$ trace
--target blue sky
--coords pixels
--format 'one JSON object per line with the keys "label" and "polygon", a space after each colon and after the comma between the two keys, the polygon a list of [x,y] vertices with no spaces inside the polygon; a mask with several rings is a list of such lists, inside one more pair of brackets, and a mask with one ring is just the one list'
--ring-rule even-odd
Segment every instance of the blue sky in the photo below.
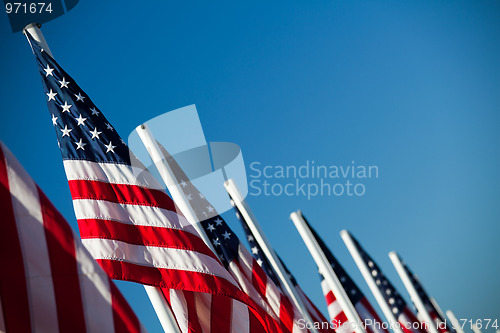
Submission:
{"label": "blue sky", "polygon": [[[326,311],[314,263],[288,217],[291,211],[301,208],[354,279],[375,303],[339,236],[340,229],[349,228],[406,297],[402,285],[386,253],[397,250],[444,309],[452,309],[459,318],[500,318],[499,260],[500,245],[500,1],[265,1],[178,2],[82,1],[72,11],[41,28],[57,61],[73,76],[124,138],[138,125],[165,112],[195,103],[208,141],[228,141],[240,145],[248,172],[250,164],[299,166],[308,161],[326,165],[377,165],[380,177],[366,181],[366,195],[359,197],[318,196],[309,200],[301,196],[248,196],[249,202],[272,243],[307,292],[320,308]],[[0,16],[2,66],[0,139],[4,142],[76,229],[69,191],[34,57],[23,35],[11,34],[5,14]],[[160,329],[142,287],[122,282],[118,284],[151,333]],[[225,214],[235,231],[241,230],[234,217]]]}

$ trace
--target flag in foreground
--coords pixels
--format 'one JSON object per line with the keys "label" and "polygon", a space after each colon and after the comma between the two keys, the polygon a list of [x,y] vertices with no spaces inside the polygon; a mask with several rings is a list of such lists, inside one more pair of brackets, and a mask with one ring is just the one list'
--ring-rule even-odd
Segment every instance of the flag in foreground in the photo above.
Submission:
{"label": "flag in foreground", "polygon": [[[340,264],[321,238],[311,226],[304,216],[301,215],[321,248],[333,270],[338,278],[355,309],[363,323],[365,323],[365,328],[368,333],[388,333],[388,331],[381,326],[383,322],[365,296]],[[354,331],[351,328],[342,326],[342,323],[347,322],[347,318],[335,296],[333,291],[324,277],[320,274],[322,290],[327,304],[329,314],[332,321],[339,327],[338,332],[347,333]]]}
{"label": "flag in foreground", "polygon": [[2,222],[0,226],[0,258],[2,265],[0,276],[0,332],[141,332],[143,329],[134,313],[115,285],[76,238],[70,226],[35,183],[8,149],[0,141],[0,204],[2,212]]}
{"label": "flag in foreground", "polygon": [[[133,155],[126,144],[101,112],[75,82],[31,36],[27,35],[38,63],[48,104],[64,163],[82,241],[110,277],[163,288],[163,294],[171,303],[176,302],[185,310],[182,323],[177,316],[180,328],[190,332],[275,332],[269,325],[270,319],[240,287],[238,283],[200,237],[197,231],[182,215],[164,189]],[[171,299],[170,290],[182,290],[183,298]],[[198,311],[196,304],[209,304],[211,311]],[[236,302],[232,311],[220,304],[230,304],[234,298]],[[191,315],[198,315],[198,321],[193,320]]]}

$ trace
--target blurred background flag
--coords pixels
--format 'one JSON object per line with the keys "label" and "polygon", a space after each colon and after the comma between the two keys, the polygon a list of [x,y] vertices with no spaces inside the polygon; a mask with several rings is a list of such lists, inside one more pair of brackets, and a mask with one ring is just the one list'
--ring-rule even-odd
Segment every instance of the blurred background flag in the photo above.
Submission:
{"label": "blurred background flag", "polygon": [[74,234],[70,226],[8,149],[0,141],[0,205],[2,209],[2,222],[0,226],[0,258],[2,265],[0,276],[0,332],[143,332],[144,330],[137,317],[112,281],[94,260]]}
{"label": "blurred background flag", "polygon": [[[371,323],[365,326],[365,330],[370,333],[388,333],[388,331],[381,326],[383,322],[365,296],[340,264],[333,254],[328,248],[322,239],[310,224],[300,211],[300,215],[327,259],[329,264],[338,278],[350,301],[352,303],[360,318],[365,323]],[[321,286],[326,302],[330,318],[339,328],[337,331],[345,333],[354,331],[341,324],[347,322],[347,317],[334,291],[324,276],[320,272]]]}
{"label": "blurred background flag", "polygon": [[454,333],[455,331],[450,323],[448,323],[438,308],[436,303],[431,299],[423,288],[418,278],[408,267],[405,262],[402,261],[396,252],[392,251],[389,256],[404,284],[417,310],[417,316],[421,322],[425,322],[429,323],[429,329],[436,333]]}
{"label": "blurred background flag", "polygon": [[[251,250],[252,255],[257,262],[264,270],[269,277],[274,281],[276,285],[280,285],[275,273],[267,257],[257,241],[256,240],[245,219],[232,199],[230,200],[234,208],[237,217],[241,224],[246,236],[247,241]],[[329,322],[303,291],[298,284],[294,276],[290,272],[280,258],[279,258],[289,277],[293,285],[296,289],[308,311],[310,316],[314,322],[319,324],[318,332],[332,332],[335,330],[329,325],[325,326],[325,323],[329,323]]]}
{"label": "blurred background flag", "polygon": [[394,287],[385,276],[377,265],[367,253],[363,249],[360,245],[350,234],[347,230],[342,230],[341,235],[348,249],[380,306],[392,327],[394,332],[401,333],[423,333],[426,331],[423,326]]}

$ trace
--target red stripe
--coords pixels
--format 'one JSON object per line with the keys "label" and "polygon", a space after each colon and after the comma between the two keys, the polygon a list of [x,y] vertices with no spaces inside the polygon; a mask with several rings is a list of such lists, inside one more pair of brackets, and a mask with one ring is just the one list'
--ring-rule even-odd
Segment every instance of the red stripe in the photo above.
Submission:
{"label": "red stripe", "polygon": [[328,306],[337,300],[336,299],[336,298],[332,291],[329,291],[325,296],[325,298],[327,305]]}
{"label": "red stripe", "polygon": [[82,298],[78,275],[78,271],[76,258],[74,237],[69,225],[40,189],[38,187],[38,193],[41,209],[44,227],[45,237],[47,245],[57,310],[57,316],[60,332],[86,332],[85,321]]}
{"label": "red stripe", "polygon": [[129,281],[165,288],[183,290],[196,292],[215,293],[231,297],[241,301],[246,304],[251,303],[249,297],[243,292],[223,278],[204,273],[181,270],[158,268],[138,265],[131,263],[114,260],[96,259],[96,260],[110,277],[114,279]]}
{"label": "red stripe", "polygon": [[252,284],[259,294],[265,299],[267,299],[266,295],[267,281],[268,278],[266,274],[262,268],[257,262],[256,260],[252,258]]}
{"label": "red stripe", "polygon": [[287,296],[281,295],[280,303],[279,320],[280,318],[281,327],[283,331],[288,331],[292,332],[293,328],[293,320],[294,318],[293,307]]}
{"label": "red stripe", "polygon": [[183,230],[159,227],[143,226],[132,225],[109,220],[87,219],[80,219],[78,221],[81,238],[86,239],[97,238],[115,240],[119,240],[131,244],[137,245],[154,246],[179,249],[189,250],[201,253],[211,257],[218,261],[217,257],[206,245],[200,237],[189,232]]}
{"label": "red stripe", "polygon": [[17,200],[12,198],[10,193],[6,163],[5,157],[3,152],[4,146],[0,143],[0,202],[2,214],[2,219],[0,237],[0,260],[3,268],[0,272],[0,294],[5,326],[7,332],[31,332],[31,326],[30,309],[22,251],[12,204],[12,200]]}
{"label": "red stripe", "polygon": [[113,314],[114,330],[117,333],[141,333],[141,326],[139,321],[135,314],[128,303],[113,282],[109,280],[110,289],[111,293]]}
{"label": "red stripe", "polygon": [[73,200],[80,199],[87,199],[102,200],[125,204],[131,204],[157,207],[176,212],[176,207],[171,198],[162,190],[150,189],[134,185],[114,184],[100,181],[82,180],[70,180],[68,181]]}
{"label": "red stripe", "polygon": [[184,291],[184,296],[186,301],[188,314],[188,333],[202,333],[202,330],[201,325],[199,320],[195,302],[195,297],[193,293],[191,292]]}
{"label": "red stripe", "polygon": [[[231,325],[233,320],[239,320],[239,318],[233,318],[232,308],[233,300],[225,296],[215,295],[215,293],[212,297],[211,312],[211,327],[210,331],[216,333],[231,333]],[[220,314],[224,314],[223,316]]]}

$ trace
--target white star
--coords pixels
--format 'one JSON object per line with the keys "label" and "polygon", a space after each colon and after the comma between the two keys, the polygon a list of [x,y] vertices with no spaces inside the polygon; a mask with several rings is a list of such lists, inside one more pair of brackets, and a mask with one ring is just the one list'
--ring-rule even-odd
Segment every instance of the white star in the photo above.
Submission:
{"label": "white star", "polygon": [[70,108],[73,106],[66,103],[68,102],[66,100],[64,105],[61,105],[63,114],[65,112],[70,112]]}
{"label": "white star", "polygon": [[59,81],[60,85],[61,84],[60,88],[68,88],[68,84],[71,82],[65,80],[64,76],[62,81]]}
{"label": "white star", "polygon": [[187,194],[187,199],[190,200],[192,200],[192,195],[190,192],[188,196]]}
{"label": "white star", "polygon": [[113,146],[111,140],[108,145],[105,145],[105,146],[107,149],[106,153],[110,152],[110,151],[114,153],[115,153],[114,150],[115,147],[116,149],[116,146]]}
{"label": "white star", "polygon": [[99,111],[94,107],[92,109],[91,107],[92,115],[97,115],[98,116],[99,115]]}
{"label": "white star", "polygon": [[215,221],[217,226],[222,225],[223,220],[219,218],[218,218],[214,221],[214,223]]}
{"label": "white star", "polygon": [[247,239],[248,239],[249,242],[254,241],[254,237],[252,235],[248,235]]}
{"label": "white star", "polygon": [[49,93],[46,93],[46,94],[48,97],[49,98],[48,101],[53,100],[55,100],[55,95],[56,97],[57,93],[54,93],[51,88]]}
{"label": "white star", "polygon": [[64,129],[59,129],[61,130],[63,134],[62,133],[62,137],[67,136],[69,137],[69,133],[73,130],[72,129],[68,129],[66,124]]}
{"label": "white star", "polygon": [[214,246],[220,246],[220,243],[218,238],[214,240],[213,241]]}
{"label": "white star", "polygon": [[395,299],[393,298],[391,298],[387,301],[389,301],[389,305],[390,303],[391,305],[395,303]]}
{"label": "white star", "polygon": [[377,279],[376,282],[377,285],[381,285],[381,280],[379,279]]}
{"label": "white star", "polygon": [[209,213],[212,212],[214,212],[214,208],[212,206],[208,206],[206,207]]}
{"label": "white star", "polygon": [[113,127],[108,123],[106,123],[106,125],[107,129],[112,130],[113,130]]}
{"label": "white star", "polygon": [[88,118],[83,118],[81,114],[80,115],[78,118],[74,118],[77,120],[79,126],[81,125],[85,125],[84,123],[87,119]]}
{"label": "white star", "polygon": [[200,192],[199,195],[202,200],[204,197]]}
{"label": "white star", "polygon": [[386,293],[387,295],[391,295],[392,293],[391,289],[386,289]]}
{"label": "white star", "polygon": [[230,234],[227,230],[222,236],[225,238],[223,239],[229,239],[231,234],[231,232]]}
{"label": "white star", "polygon": [[369,267],[373,267],[374,265],[373,261],[369,261],[368,264]]}
{"label": "white star", "polygon": [[352,295],[355,295],[356,294],[356,290],[354,289],[352,289],[351,292]]}
{"label": "white star", "polygon": [[398,310],[395,306],[392,310],[395,315],[398,311]]}
{"label": "white star", "polygon": [[94,127],[94,130],[89,132],[92,134],[92,139],[96,138],[99,139],[100,139],[99,136],[102,132],[98,132],[96,127],[95,129]]}
{"label": "white star", "polygon": [[210,232],[211,232],[216,229],[212,224],[209,224],[207,228],[208,228]]}
{"label": "white star", "polygon": [[54,127],[57,123],[57,121],[58,117],[54,117],[56,116],[53,114],[52,115],[52,120]]}
{"label": "white star", "polygon": [[181,183],[179,183],[183,188],[187,186],[187,183],[183,180],[181,180]]}
{"label": "white star", "polygon": [[376,277],[378,275],[378,271],[377,270],[373,270],[372,272],[372,276]]}
{"label": "white star", "polygon": [[259,265],[260,266],[262,266],[263,262],[261,259],[258,259],[257,262]]}
{"label": "white star", "polygon": [[85,97],[81,95],[80,91],[77,96],[77,94],[74,94],[74,95],[77,99],[77,101],[82,101],[82,103]]}
{"label": "white star", "polygon": [[53,73],[52,73],[54,70],[54,68],[50,68],[48,64],[47,63],[47,68],[44,68],[44,70],[46,73],[46,77],[50,75],[53,76]]}
{"label": "white star", "polygon": [[87,146],[87,143],[83,143],[82,138],[80,138],[79,142],[75,142],[77,146],[77,150],[80,149],[85,150],[84,147],[86,144]]}
{"label": "white star", "polygon": [[252,247],[251,250],[253,254],[258,254],[259,251],[257,247]]}

